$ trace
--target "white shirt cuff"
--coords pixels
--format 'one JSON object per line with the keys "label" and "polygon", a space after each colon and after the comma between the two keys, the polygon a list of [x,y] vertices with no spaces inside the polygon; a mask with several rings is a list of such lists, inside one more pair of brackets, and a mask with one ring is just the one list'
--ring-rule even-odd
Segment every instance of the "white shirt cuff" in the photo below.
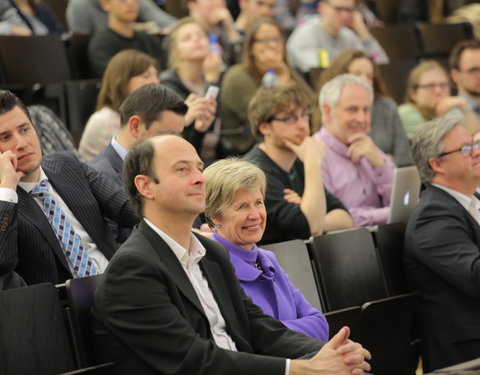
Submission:
{"label": "white shirt cuff", "polygon": [[290,369],[290,361],[291,361],[290,359],[286,359],[285,375],[289,375]]}
{"label": "white shirt cuff", "polygon": [[4,188],[0,187],[0,201],[5,201],[13,203],[18,203],[18,196],[15,190],[14,190],[10,188]]}

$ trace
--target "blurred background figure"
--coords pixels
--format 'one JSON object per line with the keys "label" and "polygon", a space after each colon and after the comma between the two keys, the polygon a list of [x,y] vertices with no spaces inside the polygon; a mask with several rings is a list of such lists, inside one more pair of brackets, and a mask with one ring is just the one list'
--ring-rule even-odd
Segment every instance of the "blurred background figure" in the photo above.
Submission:
{"label": "blurred background figure", "polygon": [[428,60],[420,63],[412,70],[408,78],[407,85],[406,103],[399,106],[398,112],[402,121],[408,138],[411,139],[416,129],[426,122],[436,117],[444,115],[448,113],[455,113],[462,117],[462,125],[471,133],[480,129],[480,123],[468,102],[463,98],[459,96],[452,96],[450,83],[448,75],[446,71],[438,62],[432,60]]}

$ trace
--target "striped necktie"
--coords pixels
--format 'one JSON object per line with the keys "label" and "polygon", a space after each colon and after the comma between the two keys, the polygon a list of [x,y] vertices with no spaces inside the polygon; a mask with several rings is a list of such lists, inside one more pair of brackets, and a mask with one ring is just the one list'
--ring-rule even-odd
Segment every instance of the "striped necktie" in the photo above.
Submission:
{"label": "striped necktie", "polygon": [[52,198],[47,185],[47,179],[43,179],[37,187],[30,191],[30,195],[40,199],[43,203],[43,209],[48,219],[59,239],[61,243],[67,258],[72,265],[76,275],[80,278],[86,276],[95,275],[98,273],[81,240],[81,238],[75,231],[72,225],[57,202]]}

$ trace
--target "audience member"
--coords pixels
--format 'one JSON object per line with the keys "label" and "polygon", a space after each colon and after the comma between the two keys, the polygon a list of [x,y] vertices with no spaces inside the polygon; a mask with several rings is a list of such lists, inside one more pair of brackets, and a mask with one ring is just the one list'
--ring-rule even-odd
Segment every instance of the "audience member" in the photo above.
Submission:
{"label": "audience member", "polygon": [[[126,157],[124,178],[129,193],[138,211],[144,218],[129,238],[116,253],[97,288],[93,310],[97,353],[101,361],[116,362],[115,374],[154,373],[209,374],[228,372],[232,374],[304,374],[307,368],[317,371],[332,367],[345,374],[360,374],[370,366],[364,361],[371,355],[358,344],[348,340],[349,329],[345,327],[327,344],[287,329],[283,324],[266,315],[245,295],[236,278],[225,248],[216,242],[191,233],[193,219],[205,209],[204,192],[203,164],[192,145],[178,137],[166,135],[152,138],[134,147]],[[293,359],[321,349],[308,360]]]}
{"label": "audience member", "polygon": [[100,0],[100,4],[108,14],[108,27],[95,33],[90,40],[88,47],[88,59],[91,72],[98,77],[102,77],[107,66],[111,58],[119,52],[128,49],[133,49],[141,51],[153,57],[159,62],[161,61],[162,49],[158,36],[148,34],[142,31],[136,31],[134,25],[139,13],[139,0]]}
{"label": "audience member", "polygon": [[79,157],[87,163],[107,147],[111,139],[116,133],[120,127],[120,120],[119,109],[121,104],[126,97],[137,88],[150,83],[159,83],[159,70],[157,62],[155,59],[139,51],[133,50],[126,50],[120,52],[112,58],[107,67],[103,76],[101,88],[97,99],[96,112],[91,115],[85,127],[79,146]]}
{"label": "audience member", "polygon": [[43,154],[45,156],[58,151],[68,151],[76,155],[77,151],[75,147],[72,135],[65,125],[52,110],[45,106],[41,105],[30,105],[28,109],[29,114],[38,136]]}
{"label": "audience member", "polygon": [[49,7],[41,1],[23,0],[0,0],[0,35],[28,36],[33,35],[46,35],[50,33],[55,33],[62,34],[63,28],[59,21],[57,20]]}
{"label": "audience member", "polygon": [[[108,27],[108,15],[100,4],[102,0],[68,0],[66,15],[67,22],[70,31],[79,34],[85,34],[92,35]],[[150,0],[139,0],[139,12],[137,22],[153,22],[161,28],[164,32],[176,22],[175,18],[163,11]]]}
{"label": "audience member", "polygon": [[480,212],[480,201],[473,195],[480,182],[480,160],[479,143],[472,143],[472,137],[465,128],[461,126],[461,119],[455,116],[444,116],[433,120],[425,124],[416,131],[412,141],[412,153],[422,181],[427,185],[407,225],[404,246],[404,261],[407,279],[412,289],[422,292],[422,300],[419,313],[422,330],[422,358],[425,372],[452,365],[477,358],[480,351],[480,333],[476,328],[480,326],[480,295],[478,287],[480,280]]}
{"label": "audience member", "polygon": [[[157,84],[147,84],[134,91],[128,96],[120,107],[121,128],[113,138],[107,148],[93,159],[89,164],[98,171],[112,179],[118,184],[122,186],[123,162],[129,150],[135,145],[155,135],[168,134],[181,134],[184,127],[184,118],[187,111],[187,107],[180,96],[172,90]],[[117,242],[122,244],[131,233],[131,228],[119,228],[117,224],[111,221],[107,221]]]}
{"label": "audience member", "polygon": [[[205,139],[205,134],[215,120],[217,104],[216,98],[205,98],[206,90],[212,86],[219,87],[222,61],[220,56],[217,52],[209,50],[208,38],[204,30],[197,21],[191,18],[184,18],[178,22],[172,31],[169,38],[169,63],[170,69],[163,71],[160,77],[162,83],[176,91],[186,102],[189,107],[189,116],[186,120],[186,128],[184,132],[184,138],[194,145],[203,160],[215,158],[215,149],[219,138],[211,131]],[[211,152],[201,152],[207,149]]]}
{"label": "audience member", "polygon": [[263,312],[279,320],[289,328],[316,339],[328,341],[328,324],[322,313],[311,306],[299,290],[294,287],[277,261],[274,253],[257,247],[256,243],[260,241],[264,233],[266,222],[266,209],[264,203],[266,187],[266,176],[260,169],[251,163],[237,159],[223,159],[206,168],[204,173],[206,184],[206,203],[205,214],[210,227],[216,231],[211,238],[225,246],[229,253],[231,262],[235,269],[235,273],[244,291]]}
{"label": "audience member", "polygon": [[480,123],[467,100],[459,96],[451,96],[450,85],[448,75],[444,68],[437,62],[433,60],[426,60],[417,65],[410,73],[407,83],[407,90],[406,103],[398,106],[398,112],[403,124],[408,138],[411,139],[416,129],[423,125],[425,122],[431,120],[436,117],[449,113],[457,114],[463,117],[462,123],[471,134],[480,128]]}
{"label": "audience member", "polygon": [[387,94],[385,86],[378,69],[376,65],[370,57],[362,51],[358,50],[345,50],[332,62],[331,66],[322,72],[318,84],[317,89],[318,93],[324,84],[340,74],[349,73],[354,74],[363,78],[372,86],[374,93],[374,99],[371,111],[371,127],[369,135],[376,145],[391,158],[393,159],[397,166],[406,166],[412,163],[410,151],[410,145],[405,133],[402,122],[397,111],[397,105]]}
{"label": "audience member", "polygon": [[[311,18],[303,25],[297,27],[291,35],[287,43],[287,49],[290,60],[295,67],[306,74],[311,68],[328,66],[328,62],[336,58],[338,54],[347,49],[359,49],[365,51],[377,63],[388,63],[388,57],[380,45],[370,33],[361,15],[355,8],[355,0],[321,0],[318,5],[318,11],[322,16]],[[319,56],[324,54],[326,58]]]}
{"label": "audience member", "polygon": [[274,10],[276,2],[275,0],[240,0],[239,4],[241,11],[238,17],[235,21],[236,28],[240,35],[244,36],[250,24],[256,19],[262,17],[273,18]]}
{"label": "audience member", "polygon": [[288,65],[285,53],[284,32],[276,21],[266,18],[259,18],[250,25],[245,37],[243,48],[242,63],[231,68],[227,71],[223,79],[220,93],[222,125],[222,132],[226,140],[231,144],[234,153],[245,154],[256,142],[248,122],[247,113],[248,104],[257,89],[262,83],[262,77],[268,69],[274,69],[281,83],[295,81],[313,96],[313,92],[298,73]]}
{"label": "audience member", "polygon": [[260,243],[266,244],[295,239],[307,239],[311,236],[320,235],[324,232],[352,227],[353,221],[340,200],[324,189],[321,167],[326,144],[310,136],[309,122],[310,98],[301,87],[293,82],[266,88],[260,88],[250,102],[248,113],[253,133],[262,139],[261,143],[256,145],[244,158],[258,165],[267,176],[267,190],[265,201],[268,217],[265,233]]}
{"label": "audience member", "polygon": [[300,0],[295,3],[299,6],[296,10],[292,9],[292,4],[296,4],[288,0],[276,0],[274,10],[274,19],[277,20],[284,30],[285,30],[289,33],[298,25],[302,24],[308,19],[317,15],[317,6],[318,0]]}
{"label": "audience member", "polygon": [[133,226],[138,220],[134,215],[124,189],[103,176],[90,167],[81,163],[70,153],[66,152],[53,154],[42,158],[39,140],[33,126],[25,105],[13,94],[8,91],[0,91],[0,132],[2,136],[0,140],[0,201],[2,224],[0,247],[0,274],[14,270],[29,284],[45,282],[62,283],[69,278],[80,277],[102,273],[116,249],[116,244],[103,218],[107,216],[124,226]]}
{"label": "audience member", "polygon": [[194,19],[207,31],[212,44],[211,49],[221,49],[222,56],[225,63],[229,66],[238,62],[238,58],[241,50],[241,37],[236,29],[232,15],[227,8],[224,0],[186,0],[187,6],[189,10],[189,15]]}
{"label": "audience member", "polygon": [[370,128],[370,114],[373,98],[373,91],[370,84],[362,78],[351,74],[343,74],[334,78],[322,87],[319,100],[323,118],[323,127],[313,136],[326,143],[327,147],[322,165],[324,186],[342,201],[350,212],[356,226],[386,224],[389,214],[389,207],[394,169],[395,165],[374,143],[368,135]]}
{"label": "audience member", "polygon": [[467,40],[458,43],[454,48],[451,53],[449,62],[451,71],[450,72],[452,79],[457,87],[458,95],[466,100],[476,115],[478,120],[480,121],[480,42],[476,40]]}

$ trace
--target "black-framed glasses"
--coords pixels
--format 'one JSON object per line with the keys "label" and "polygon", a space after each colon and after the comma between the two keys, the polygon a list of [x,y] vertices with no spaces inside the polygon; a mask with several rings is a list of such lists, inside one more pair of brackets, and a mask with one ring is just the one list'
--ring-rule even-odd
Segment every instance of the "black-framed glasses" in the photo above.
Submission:
{"label": "black-framed glasses", "polygon": [[468,74],[473,76],[480,75],[480,67],[474,67],[464,70],[457,69],[460,71],[460,72]]}
{"label": "black-framed glasses", "polygon": [[419,84],[415,86],[418,88],[424,89],[428,91],[432,91],[436,89],[437,87],[443,90],[449,89],[450,88],[450,84],[448,83],[433,83],[429,84],[425,84],[421,85]]}
{"label": "black-framed glasses", "polygon": [[267,122],[276,121],[283,122],[289,125],[295,125],[298,121],[300,118],[307,122],[309,122],[311,114],[310,112],[303,112],[302,114],[298,115],[294,113],[281,117],[273,117]]}
{"label": "black-framed glasses", "polygon": [[480,147],[480,142],[476,141],[469,145],[464,145],[454,150],[446,152],[441,153],[438,157],[442,157],[456,152],[461,152],[464,157],[468,157],[471,156],[474,149],[478,151]]}

